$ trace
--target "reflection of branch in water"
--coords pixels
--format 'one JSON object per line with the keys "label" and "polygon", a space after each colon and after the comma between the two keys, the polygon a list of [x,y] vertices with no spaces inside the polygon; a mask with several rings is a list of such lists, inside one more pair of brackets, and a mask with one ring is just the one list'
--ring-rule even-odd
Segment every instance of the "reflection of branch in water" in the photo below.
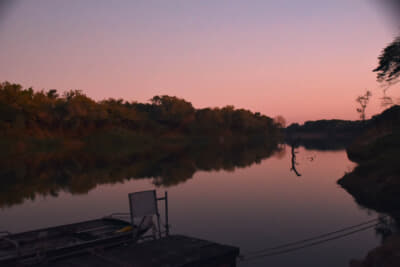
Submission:
{"label": "reflection of branch in water", "polygon": [[296,158],[296,154],[297,152],[295,150],[295,145],[293,145],[295,144],[291,145],[291,155],[292,155],[291,159],[291,163],[292,165],[290,170],[296,172],[294,173],[298,176],[301,176],[301,174],[297,171],[296,166],[297,165]]}

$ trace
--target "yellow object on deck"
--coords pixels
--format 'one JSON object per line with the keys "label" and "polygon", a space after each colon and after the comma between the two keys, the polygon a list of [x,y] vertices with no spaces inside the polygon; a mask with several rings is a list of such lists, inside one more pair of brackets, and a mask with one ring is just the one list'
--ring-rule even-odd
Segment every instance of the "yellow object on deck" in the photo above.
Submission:
{"label": "yellow object on deck", "polygon": [[132,226],[128,226],[124,227],[116,231],[116,233],[123,233],[127,232],[132,231]]}

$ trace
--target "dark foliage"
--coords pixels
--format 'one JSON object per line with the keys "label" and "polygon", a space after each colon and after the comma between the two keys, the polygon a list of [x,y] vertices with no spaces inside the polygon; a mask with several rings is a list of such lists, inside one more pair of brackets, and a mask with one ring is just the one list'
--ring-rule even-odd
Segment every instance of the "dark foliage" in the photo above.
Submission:
{"label": "dark foliage", "polygon": [[343,133],[359,132],[365,126],[364,122],[360,121],[356,121],[342,120],[332,119],[334,120],[328,120],[306,121],[302,126],[296,123],[292,124],[284,130],[288,133],[328,133],[332,134]]}
{"label": "dark foliage", "polygon": [[398,212],[400,208],[400,160],[399,156],[400,148],[400,106],[394,106],[382,113],[374,117],[369,121],[368,126],[360,136],[347,148],[347,152],[349,159],[359,164],[352,172],[348,173],[337,182],[354,196],[357,202],[365,207],[387,212]]}
{"label": "dark foliage", "polygon": [[78,90],[71,90],[61,95],[55,90],[35,92],[31,88],[23,89],[21,85],[5,82],[0,84],[0,180],[2,184],[0,191],[0,207],[20,203],[27,199],[40,195],[56,195],[61,191],[67,191],[75,194],[86,193],[100,184],[123,182],[128,179],[139,179],[152,178],[154,184],[165,186],[175,185],[191,178],[197,170],[228,170],[248,166],[270,156],[277,150],[280,137],[281,123],[261,114],[231,107],[195,109],[191,103],[173,96],[155,96],[147,103],[130,102],[119,99],[110,99],[97,102],[91,99]]}
{"label": "dark foliage", "polygon": [[378,81],[383,82],[393,83],[400,75],[400,37],[398,37],[384,49],[379,57],[379,63],[377,68],[372,71],[377,72]]}
{"label": "dark foliage", "polygon": [[104,130],[119,128],[134,132],[138,134],[156,136],[231,135],[240,134],[245,135],[257,133],[272,137],[278,133],[280,125],[269,117],[242,109],[235,109],[231,106],[220,108],[195,109],[192,104],[182,99],[172,96],[156,96],[152,98],[150,103],[141,103],[112,99],[105,100],[98,102],[94,101],[78,90],[71,90],[60,96],[55,89],[47,91],[34,92],[31,88],[23,89],[21,85],[4,82],[0,84],[0,133],[4,135],[31,136],[47,136],[80,137],[89,135]]}

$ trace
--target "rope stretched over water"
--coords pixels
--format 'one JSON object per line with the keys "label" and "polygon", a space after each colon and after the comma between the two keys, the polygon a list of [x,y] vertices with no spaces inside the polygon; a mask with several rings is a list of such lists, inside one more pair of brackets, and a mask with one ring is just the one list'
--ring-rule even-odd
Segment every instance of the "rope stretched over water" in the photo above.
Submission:
{"label": "rope stretched over water", "polygon": [[305,248],[314,246],[331,241],[351,235],[356,233],[359,232],[367,230],[377,226],[380,223],[375,223],[377,224],[370,225],[350,232],[336,236],[330,238],[324,239],[317,241],[304,245],[288,249],[282,250],[275,252],[267,253],[251,256],[242,256],[241,259],[243,261],[248,261],[257,259],[267,257],[283,254],[299,250]]}
{"label": "rope stretched over water", "polygon": [[[271,247],[255,251],[249,252],[245,252],[244,255],[239,256],[242,261],[245,261],[254,259],[282,254],[297,250],[316,245],[337,239],[369,229],[375,227],[381,223],[377,222],[389,216],[387,215],[370,220],[354,225],[330,232],[322,234],[312,237],[292,242],[273,247]],[[349,232],[346,232],[353,229],[357,229]],[[329,237],[333,235],[336,236]],[[339,234],[341,235],[334,235]]]}

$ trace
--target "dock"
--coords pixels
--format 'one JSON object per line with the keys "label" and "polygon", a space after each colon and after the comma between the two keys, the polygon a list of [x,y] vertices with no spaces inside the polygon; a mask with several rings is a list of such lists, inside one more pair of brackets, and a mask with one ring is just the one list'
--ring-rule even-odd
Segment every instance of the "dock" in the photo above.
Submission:
{"label": "dock", "polygon": [[236,259],[239,254],[239,248],[218,244],[213,242],[185,236],[181,235],[171,235],[164,238],[137,243],[124,243],[117,246],[104,248],[100,247],[93,248],[89,250],[83,250],[81,253],[57,259],[49,259],[36,266],[57,267],[81,267],[85,266],[108,267],[150,267],[161,266],[176,267],[191,266],[200,267],[204,266],[217,267],[236,267]]}
{"label": "dock", "polygon": [[[15,267],[35,266],[46,267],[85,267],[89,266],[102,267],[154,267],[158,266],[173,267],[235,267],[237,258],[239,254],[239,248],[181,235],[170,235],[168,219],[168,195],[166,191],[163,197],[157,197],[156,190],[148,190],[128,194],[131,213],[115,213],[98,219],[34,230],[14,234],[4,231],[0,233],[0,266]],[[158,201],[164,201],[165,207],[165,224],[161,224]],[[163,226],[166,231],[161,231]],[[135,219],[141,219],[135,223]]]}

